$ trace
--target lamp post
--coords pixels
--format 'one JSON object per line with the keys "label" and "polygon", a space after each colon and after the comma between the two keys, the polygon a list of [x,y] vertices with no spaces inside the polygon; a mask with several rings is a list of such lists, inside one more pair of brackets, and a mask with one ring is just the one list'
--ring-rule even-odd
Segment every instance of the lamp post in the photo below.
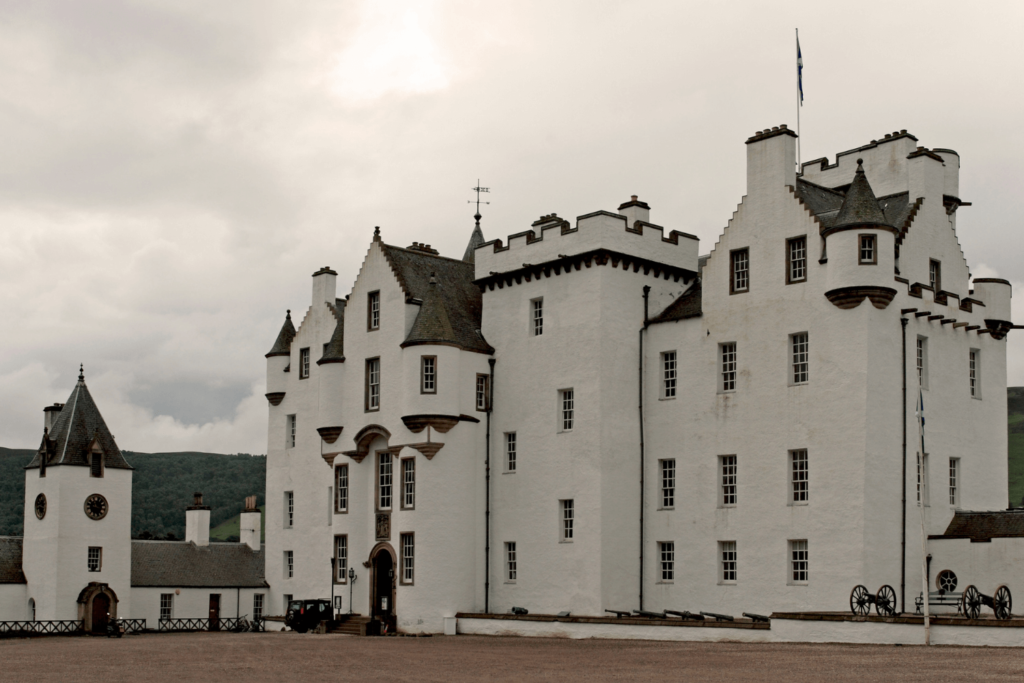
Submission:
{"label": "lamp post", "polygon": [[330,561],[331,565],[331,604],[332,614],[338,612],[334,605],[334,586],[336,582],[336,568],[337,558],[332,557]]}
{"label": "lamp post", "polygon": [[349,614],[353,613],[352,612],[352,593],[353,585],[357,577],[354,568],[350,567],[348,571],[349,582],[350,588],[350,601]]}

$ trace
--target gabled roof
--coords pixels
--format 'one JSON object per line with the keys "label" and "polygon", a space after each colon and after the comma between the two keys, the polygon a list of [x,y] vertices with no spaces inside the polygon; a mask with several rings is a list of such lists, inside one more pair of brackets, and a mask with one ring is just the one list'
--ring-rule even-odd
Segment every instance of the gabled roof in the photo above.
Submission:
{"label": "gabled roof", "polygon": [[939,536],[930,536],[930,538],[968,538],[975,542],[984,541],[989,541],[993,538],[1003,538],[1024,537],[1024,509],[984,512],[956,511],[945,532]]}
{"label": "gabled roof", "polygon": [[206,546],[197,546],[191,542],[170,541],[132,540],[131,561],[131,586],[136,587],[267,587],[264,575],[264,548],[254,552],[244,543],[213,542]]}
{"label": "gabled roof", "polygon": [[802,199],[809,209],[819,220],[823,227],[831,227],[833,224],[846,196],[840,191],[818,185],[802,179],[798,178],[795,194]]}
{"label": "gabled roof", "polygon": [[52,428],[26,469],[40,467],[40,453],[46,453],[48,467],[63,465],[88,466],[90,453],[94,447],[102,451],[104,468],[133,469],[123,457],[97,407],[84,381],[84,374],[80,373],[78,381],[69,398],[57,417]]}
{"label": "gabled roof", "polygon": [[19,537],[0,537],[0,584],[27,584],[22,568],[22,557],[23,539]]}
{"label": "gabled roof", "polygon": [[343,299],[336,299],[335,304],[326,303],[336,319],[336,326],[331,338],[324,350],[323,356],[317,362],[318,365],[329,363],[345,362],[344,351],[344,311],[347,302]]}
{"label": "gabled roof", "polygon": [[648,322],[652,324],[693,318],[702,316],[702,282],[698,278],[690,288],[663,311]]}
{"label": "gabled roof", "polygon": [[471,264],[475,263],[475,251],[480,245],[484,244],[485,240],[478,221],[476,224],[467,247],[463,260],[464,261]]}
{"label": "gabled roof", "polygon": [[[424,252],[396,247],[381,242],[380,247],[403,291],[407,303],[425,303],[430,295],[430,281],[432,274],[435,279],[436,294],[440,299],[448,319],[449,332],[445,330],[441,334],[446,338],[433,340],[452,344],[464,350],[490,354],[493,350],[480,333],[482,310],[482,295],[478,286],[474,282],[474,264]],[[439,321],[430,319],[428,314],[422,324],[432,330],[444,327]]]}
{"label": "gabled roof", "polygon": [[286,314],[286,319],[272,348],[265,356],[268,358],[274,356],[285,356],[290,355],[290,346],[296,334],[296,331],[291,319],[289,309]]}
{"label": "gabled roof", "polygon": [[882,226],[891,228],[895,227],[888,222],[870,185],[863,169],[862,161],[858,158],[858,166],[853,180],[848,190],[832,227],[837,230],[841,228]]}

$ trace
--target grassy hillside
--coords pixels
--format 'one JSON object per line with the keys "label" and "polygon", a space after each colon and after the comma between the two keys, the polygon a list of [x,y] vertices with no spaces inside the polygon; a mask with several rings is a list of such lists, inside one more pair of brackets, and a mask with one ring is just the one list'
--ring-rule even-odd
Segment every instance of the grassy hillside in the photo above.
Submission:
{"label": "grassy hillside", "polygon": [[[210,536],[211,540],[231,541],[235,541],[239,540],[240,528],[240,515],[235,515],[215,527],[211,529]],[[259,507],[261,513],[265,513],[261,517],[261,541],[265,541],[265,528],[266,522],[265,505]]]}
{"label": "grassy hillside", "polygon": [[[205,504],[211,506],[211,526],[215,527],[240,513],[246,496],[256,494],[258,504],[263,504],[265,493],[265,457],[246,454],[230,455],[192,452],[147,454],[124,451],[125,458],[134,467],[132,501],[132,537],[184,537],[185,509],[192,501],[194,492],[203,492]],[[21,535],[23,526],[24,466],[32,459],[32,451],[0,448],[0,535]]]}
{"label": "grassy hillside", "polygon": [[1008,465],[1008,483],[1010,504],[1015,507],[1024,507],[1024,387],[1008,388],[1008,410],[1009,432]]}

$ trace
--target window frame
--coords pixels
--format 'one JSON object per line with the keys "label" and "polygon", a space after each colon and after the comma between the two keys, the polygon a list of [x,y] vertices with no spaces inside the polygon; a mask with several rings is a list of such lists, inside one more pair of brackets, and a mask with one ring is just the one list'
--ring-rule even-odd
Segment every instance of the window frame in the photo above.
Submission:
{"label": "window frame", "polygon": [[677,474],[675,458],[659,459],[660,499],[660,503],[659,510],[673,510],[676,491]]}
{"label": "window frame", "polygon": [[[787,285],[803,283],[807,281],[808,269],[808,255],[807,234],[803,235],[787,238],[785,247],[786,275],[785,284]],[[793,253],[793,247],[802,243],[803,250],[803,277],[793,277],[794,264]]]}
{"label": "window frame", "polygon": [[544,328],[544,297],[538,297],[530,300],[530,336],[535,337],[543,336]]}
{"label": "window frame", "polygon": [[[735,508],[738,503],[738,458],[736,454],[718,455],[718,475],[719,485],[718,508]],[[731,471],[726,469],[731,466]]]}
{"label": "window frame", "polygon": [[664,584],[670,584],[674,583],[674,574],[675,554],[674,541],[658,541],[659,565],[660,579],[655,583]]}
{"label": "window frame", "polygon": [[349,465],[347,463],[335,465],[335,476],[334,480],[335,484],[334,499],[335,502],[334,509],[335,514],[347,514],[349,509]]}
{"label": "window frame", "polygon": [[367,331],[375,331],[380,329],[381,303],[380,290],[375,290],[367,293]]}
{"label": "window frame", "polygon": [[573,543],[574,539],[575,521],[575,510],[574,499],[559,499],[559,543]]}
{"label": "window frame", "polygon": [[293,529],[294,527],[295,498],[293,490],[284,491],[284,515],[283,519],[284,529]]}
{"label": "window frame", "polygon": [[950,507],[958,510],[961,506],[960,502],[961,480],[962,474],[960,457],[949,457],[948,482],[948,495]]}
{"label": "window frame", "polygon": [[[729,287],[729,291],[730,295],[746,293],[750,291],[751,282],[750,263],[750,252],[749,247],[745,247],[730,250]],[[736,277],[736,258],[741,255],[745,256],[746,261],[745,266],[745,276],[746,280],[745,287],[741,288],[736,287],[737,278]]]}
{"label": "window frame", "polygon": [[[377,412],[380,410],[381,398],[381,359],[379,355],[375,357],[367,358],[365,362],[364,383],[364,412]],[[376,381],[372,381],[375,373]],[[375,386],[376,394],[372,393]]]}
{"label": "window frame", "polygon": [[574,430],[575,424],[575,399],[574,388],[571,387],[558,390],[558,428],[557,433],[570,433]]}
{"label": "window frame", "polygon": [[[717,374],[718,376],[718,393],[732,393],[737,390],[738,372],[738,346],[737,342],[723,342],[718,344]],[[727,370],[727,353],[731,353],[731,370]]]}
{"label": "window frame", "polygon": [[98,451],[94,449],[89,452],[89,466],[90,478],[104,478],[105,470],[105,464],[102,451]]}
{"label": "window frame", "polygon": [[308,379],[310,375],[310,347],[299,348],[299,379],[301,380]]}
{"label": "window frame", "polygon": [[[97,573],[102,572],[103,558],[103,548],[98,546],[89,546],[87,552],[87,568],[89,573]],[[95,552],[95,559],[94,556],[94,550]]]}
{"label": "window frame", "polygon": [[[375,505],[377,511],[392,511],[394,508],[394,464],[395,456],[389,449],[376,451],[375,464]],[[384,483],[385,472],[384,469],[385,460],[387,461],[388,469],[387,473],[388,483]],[[385,492],[385,487],[387,487],[387,500],[388,504],[384,506]]]}
{"label": "window frame", "polygon": [[347,572],[349,564],[349,559],[348,534],[334,534],[333,552],[335,561],[334,574],[334,584],[338,585],[347,584],[348,582]]}
{"label": "window frame", "polygon": [[809,552],[808,548],[809,544],[807,539],[791,539],[787,541],[788,561],[788,585],[800,586],[809,584]]}
{"label": "window frame", "polygon": [[400,564],[399,581],[400,585],[409,586],[415,585],[415,536],[414,532],[401,532],[399,536],[400,556]]}
{"label": "window frame", "polygon": [[919,387],[924,390],[929,390],[929,378],[928,337],[918,334],[915,346],[915,368],[917,372],[919,381]]}
{"label": "window frame", "polygon": [[661,363],[661,393],[660,398],[663,400],[672,400],[676,398],[678,389],[678,354],[676,350],[671,350],[660,353]]}
{"label": "window frame", "polygon": [[400,458],[401,492],[400,509],[405,510],[415,510],[416,486],[416,467],[415,456]]}
{"label": "window frame", "polygon": [[[809,332],[804,331],[795,333],[789,335],[789,354],[790,358],[789,369],[789,386],[801,386],[809,384]],[[802,342],[803,347],[802,351],[798,350],[798,344]],[[802,362],[800,359],[802,353]]]}
{"label": "window frame", "polygon": [[516,541],[507,541],[504,543],[505,555],[504,559],[505,571],[505,583],[510,584],[515,584],[517,580],[517,546]]}
{"label": "window frame", "polygon": [[788,451],[788,488],[789,492],[788,505],[793,506],[805,506],[809,504],[809,453],[807,448],[793,449]]}
{"label": "window frame", "polygon": [[[858,258],[858,265],[877,265],[878,261],[878,242],[877,235],[868,233],[858,234],[858,248],[857,252]],[[871,259],[864,259],[865,248],[865,240],[869,240],[870,245]]]}
{"label": "window frame", "polygon": [[[717,545],[718,553],[718,585],[736,585],[738,581],[738,557],[737,542],[734,540],[730,541],[719,541]],[[731,553],[731,557],[726,556],[726,552]],[[731,570],[731,578],[728,577]]]}
{"label": "window frame", "polygon": [[485,373],[477,373],[475,382],[474,395],[475,409],[479,412],[488,412],[490,407],[490,390],[489,375]]}
{"label": "window frame", "polygon": [[161,593],[160,595],[159,616],[158,621],[167,621],[173,619],[174,593]]}
{"label": "window frame", "polygon": [[264,593],[258,592],[253,594],[253,620],[258,622],[262,619],[266,609],[266,594]]}
{"label": "window frame", "polygon": [[[437,394],[437,371],[438,363],[436,355],[421,355],[420,393],[433,395]],[[428,374],[428,365],[431,366]],[[428,375],[430,385],[428,388]]]}
{"label": "window frame", "polygon": [[297,414],[290,414],[286,416],[286,450],[293,449],[296,447],[297,439]]}
{"label": "window frame", "polygon": [[976,348],[969,348],[969,388],[971,399],[982,400],[982,383],[981,362],[982,354],[980,349]]}
{"label": "window frame", "polygon": [[517,457],[518,453],[517,432],[513,431],[504,433],[504,444],[505,464],[504,473],[513,473],[517,472]]}
{"label": "window frame", "polygon": [[941,290],[942,282],[942,264],[940,260],[931,258],[929,260],[929,282],[935,296],[938,296]]}
{"label": "window frame", "polygon": [[294,579],[294,573],[295,563],[294,560],[294,550],[283,550],[283,557],[285,579]]}

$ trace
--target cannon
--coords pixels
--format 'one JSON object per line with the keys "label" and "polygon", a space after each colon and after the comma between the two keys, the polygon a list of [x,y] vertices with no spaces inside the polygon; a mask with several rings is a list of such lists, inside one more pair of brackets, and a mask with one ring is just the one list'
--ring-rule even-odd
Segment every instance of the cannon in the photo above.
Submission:
{"label": "cannon", "polygon": [[974,585],[969,585],[963,592],[961,609],[964,615],[971,619],[979,618],[982,605],[993,609],[997,620],[1007,620],[1011,617],[1012,605],[1012,598],[1009,588],[1005,585],[1000,585],[992,596],[983,595]]}
{"label": "cannon", "polygon": [[666,617],[664,612],[659,613],[645,610],[633,610],[634,614],[643,617],[655,619],[665,619]]}
{"label": "cannon", "polygon": [[767,616],[752,613],[748,613],[744,612],[743,615],[748,618],[755,622],[770,623],[770,618]]}
{"label": "cannon", "polygon": [[704,617],[710,617],[718,621],[727,621],[732,622],[735,618],[729,615],[719,614],[701,611],[700,614]]}
{"label": "cannon", "polygon": [[854,615],[861,616],[867,616],[870,612],[870,605],[875,604],[876,613],[880,616],[893,616],[896,611],[896,597],[894,589],[888,585],[883,585],[875,595],[870,594],[864,585],[856,585],[850,593],[850,608]]}
{"label": "cannon", "polygon": [[605,609],[604,612],[615,614],[617,619],[618,618],[628,617],[632,614],[628,611],[624,611],[609,609]]}
{"label": "cannon", "polygon": [[700,614],[694,614],[688,611],[683,611],[665,610],[665,613],[677,616],[685,620],[704,621],[704,617]]}

